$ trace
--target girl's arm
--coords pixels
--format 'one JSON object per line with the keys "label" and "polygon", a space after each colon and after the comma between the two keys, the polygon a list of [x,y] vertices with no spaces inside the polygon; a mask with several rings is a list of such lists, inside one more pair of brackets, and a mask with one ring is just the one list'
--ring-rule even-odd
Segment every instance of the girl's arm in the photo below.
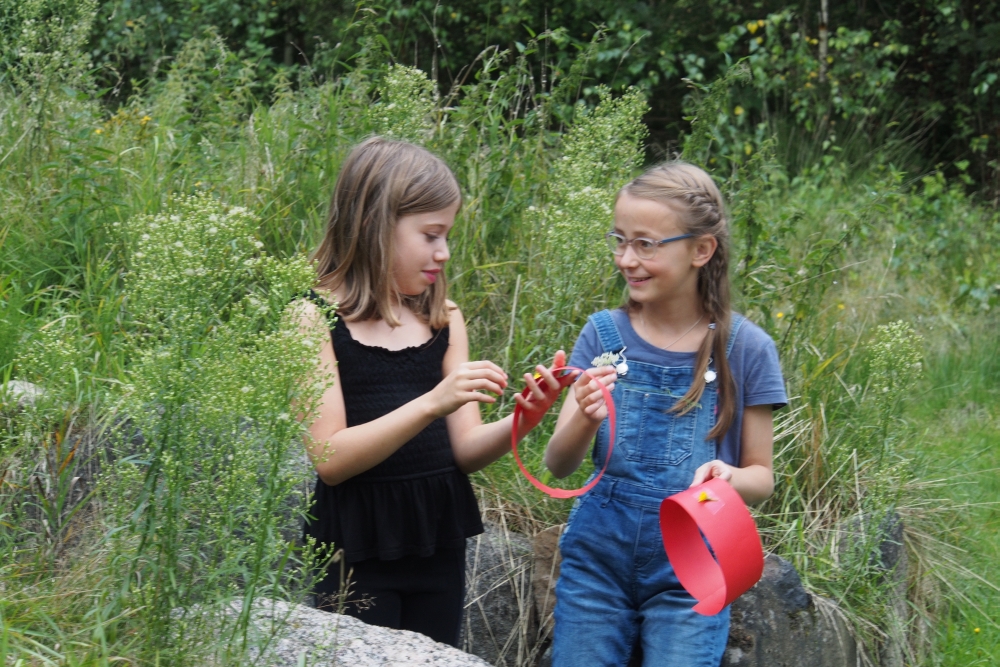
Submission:
{"label": "girl's arm", "polygon": [[[510,435],[513,422],[513,415],[489,424],[483,424],[477,403],[471,402],[462,406],[447,417],[448,432],[457,466],[467,474],[480,470],[498,459],[510,450]],[[556,379],[549,368],[536,366],[540,382],[527,373],[524,377],[526,384],[532,389],[529,399],[517,394],[514,399],[524,410],[518,426],[518,440],[522,439],[542,418],[554,402],[569,379]],[[447,375],[455,368],[468,363],[469,349],[467,332],[462,314],[456,305],[449,302],[451,308],[449,346],[443,361],[443,372]],[[565,353],[559,350],[556,354],[552,368],[560,367],[565,364]],[[496,398],[485,396],[479,402],[494,402]]]}
{"label": "girl's arm", "polygon": [[[312,438],[309,453],[319,476],[327,485],[335,485],[371,468],[383,461],[436,419],[451,414],[470,402],[491,402],[496,399],[479,390],[500,394],[507,385],[506,375],[497,365],[487,361],[457,364],[433,390],[407,403],[381,418],[353,427],[347,428],[342,388],[330,336],[326,335],[318,360],[319,367],[334,374],[334,383],[323,395],[318,416],[309,428]],[[312,327],[327,327],[315,304],[303,300],[299,306],[300,326],[308,330]]]}
{"label": "girl's arm", "polygon": [[712,461],[702,465],[695,472],[692,487],[719,476],[730,483],[748,505],[764,501],[773,494],[774,487],[773,464],[773,411],[771,405],[747,406],[744,411],[741,436],[741,455],[739,467],[734,467],[718,460]]}
{"label": "girl's arm", "polygon": [[605,384],[610,391],[617,376],[614,368],[609,366],[590,369],[591,374],[598,376],[598,381],[582,374],[578,377],[561,408],[555,431],[547,446],[544,459],[547,468],[558,478],[566,477],[577,469],[582,462],[601,423],[607,416],[607,409],[598,382]]}

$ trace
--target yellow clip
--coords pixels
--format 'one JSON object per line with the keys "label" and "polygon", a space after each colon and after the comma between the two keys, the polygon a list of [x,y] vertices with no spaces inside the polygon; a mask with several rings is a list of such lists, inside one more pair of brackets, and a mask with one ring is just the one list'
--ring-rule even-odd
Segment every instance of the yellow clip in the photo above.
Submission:
{"label": "yellow clip", "polygon": [[715,501],[716,499],[709,496],[706,491],[701,491],[698,497],[698,502]]}

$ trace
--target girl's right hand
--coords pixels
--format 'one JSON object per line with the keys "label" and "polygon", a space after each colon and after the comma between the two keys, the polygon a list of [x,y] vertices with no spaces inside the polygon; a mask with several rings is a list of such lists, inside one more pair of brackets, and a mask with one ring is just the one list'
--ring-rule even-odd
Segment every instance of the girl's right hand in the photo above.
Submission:
{"label": "girl's right hand", "polygon": [[601,422],[607,417],[608,413],[603,394],[598,383],[603,384],[610,392],[614,387],[614,383],[617,378],[617,370],[612,366],[602,366],[588,369],[590,375],[581,373],[573,385],[574,394],[580,413],[592,421]]}
{"label": "girl's right hand", "polygon": [[507,375],[499,366],[489,361],[473,361],[462,363],[442,380],[428,395],[431,401],[433,414],[438,417],[444,417],[458,410],[463,405],[473,401],[492,403],[496,401],[495,397],[481,392],[486,391],[500,396],[507,386]]}

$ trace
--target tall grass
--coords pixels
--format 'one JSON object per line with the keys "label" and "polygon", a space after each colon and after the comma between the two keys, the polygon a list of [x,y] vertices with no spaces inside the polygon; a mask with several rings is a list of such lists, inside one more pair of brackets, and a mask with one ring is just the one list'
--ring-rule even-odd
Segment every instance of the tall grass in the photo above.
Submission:
{"label": "tall grass", "polygon": [[[4,377],[35,381],[47,392],[34,406],[3,397],[0,465],[0,659],[37,664],[183,663],[210,660],[237,665],[249,656],[248,609],[259,594],[296,600],[318,556],[297,546],[279,522],[302,511],[292,399],[307,407],[315,387],[303,383],[308,355],[281,317],[283,307],[309,280],[303,257],[319,237],[334,175],[352,145],[373,132],[414,140],[443,155],[464,188],[464,203],[452,239],[451,294],[468,319],[474,356],[496,360],[515,376],[571,346],[590,312],[622,303],[623,288],[600,244],[616,190],[645,162],[645,101],[634,91],[615,98],[606,91],[573,105],[588,56],[551,91],[536,89],[529,56],[486,50],[453,94],[440,99],[422,71],[383,65],[376,40],[368,39],[354,69],[332,82],[304,69],[300,81],[278,81],[271,98],[260,100],[253,70],[210,34],[189,41],[166,72],[112,113],[88,96],[88,78],[78,70],[37,70],[45,81],[77,81],[73,87],[47,86],[42,107],[32,78],[0,83],[0,191],[0,370]],[[756,511],[766,546],[794,561],[809,589],[838,599],[872,657],[893,642],[918,663],[930,644],[919,619],[936,611],[914,578],[911,594],[917,611],[898,614],[896,583],[873,556],[893,515],[938,540],[906,442],[921,436],[906,408],[920,380],[920,340],[949,341],[949,326],[992,302],[988,283],[967,271],[966,259],[988,251],[997,217],[963,200],[956,187],[931,174],[916,187],[885,163],[869,167],[823,157],[815,169],[788,170],[781,134],[737,155],[723,155],[712,139],[716,124],[727,122],[729,88],[741,82],[738,68],[702,93],[684,156],[727,171],[715,173],[732,204],[737,303],[778,341],[792,400],[776,422],[776,495]],[[509,526],[530,533],[565,519],[566,504],[538,496],[506,458],[474,477],[481,494]],[[526,464],[542,476],[541,447],[554,424],[549,419],[524,445]],[[942,553],[910,538],[923,574],[941,564]],[[907,298],[898,295],[920,272],[935,277]],[[941,210],[963,218],[958,234],[946,234]],[[245,613],[229,621],[219,610],[239,601]],[[488,410],[490,419],[511,411],[509,396]],[[992,395],[987,375],[979,375],[981,399]]]}

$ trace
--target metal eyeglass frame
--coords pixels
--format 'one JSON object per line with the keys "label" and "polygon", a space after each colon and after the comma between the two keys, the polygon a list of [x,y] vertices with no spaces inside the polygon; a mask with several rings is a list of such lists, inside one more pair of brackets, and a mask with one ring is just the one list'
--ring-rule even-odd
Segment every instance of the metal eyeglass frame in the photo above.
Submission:
{"label": "metal eyeglass frame", "polygon": [[[671,242],[694,237],[694,234],[684,234],[657,241],[644,237],[638,237],[629,241],[622,235],[613,231],[605,234],[605,238],[612,253],[617,256],[624,255],[626,246],[631,246],[637,257],[646,260],[652,259],[655,255],[657,249],[661,246]],[[641,245],[632,245],[637,242],[646,242],[650,245],[645,246]]]}

